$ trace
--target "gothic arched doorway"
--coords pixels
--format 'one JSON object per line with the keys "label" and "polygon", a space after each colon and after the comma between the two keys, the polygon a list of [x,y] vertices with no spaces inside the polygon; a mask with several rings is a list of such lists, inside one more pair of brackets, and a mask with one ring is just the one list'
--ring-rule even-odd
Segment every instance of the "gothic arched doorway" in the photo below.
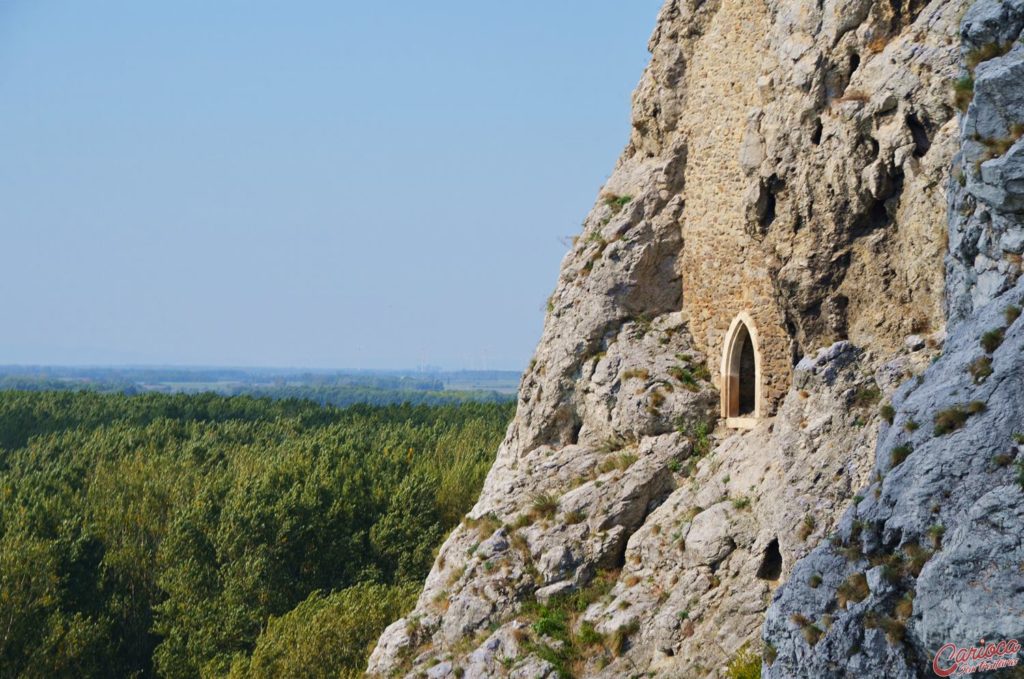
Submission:
{"label": "gothic arched doorway", "polygon": [[757,334],[752,320],[747,313],[741,313],[733,321],[727,334],[723,348],[721,394],[722,415],[726,420],[727,426],[741,428],[752,427],[762,414],[761,375],[761,358],[757,340]]}

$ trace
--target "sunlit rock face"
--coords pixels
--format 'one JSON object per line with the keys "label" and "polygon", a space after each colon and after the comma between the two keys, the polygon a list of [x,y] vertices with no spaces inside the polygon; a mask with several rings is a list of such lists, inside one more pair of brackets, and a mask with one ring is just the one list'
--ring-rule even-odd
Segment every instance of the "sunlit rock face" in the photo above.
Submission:
{"label": "sunlit rock face", "polygon": [[[892,397],[893,422],[882,426],[871,485],[862,492],[864,499],[844,514],[835,537],[799,562],[769,610],[763,634],[776,659],[764,674],[769,677],[922,676],[937,661],[940,672],[954,668],[949,653],[938,653],[947,643],[962,648],[1024,637],[1024,466],[1024,320],[1019,319],[1024,298],[1024,282],[1019,280],[1024,242],[1024,47],[1020,42],[1024,21],[1024,1],[978,0],[960,23],[964,67],[957,89],[965,112],[960,122],[960,147],[949,180],[947,287],[950,317],[943,355],[917,379],[904,383]],[[868,585],[847,601],[857,581]],[[806,584],[817,576],[822,580],[814,589]]]}
{"label": "sunlit rock face", "polygon": [[[954,577],[1006,576],[1020,546],[1020,488],[1013,483],[1012,423],[1021,421],[1020,325],[1006,325],[1004,345],[990,355],[992,374],[977,378],[978,338],[1020,297],[1021,205],[1017,132],[1024,79],[1018,78],[1020,2],[823,0],[669,0],[661,10],[650,45],[652,59],[634,94],[633,127],[628,144],[564,261],[537,351],[521,383],[517,412],[475,508],[443,545],[415,609],[387,629],[370,658],[371,676],[620,676],[716,677],[741,650],[768,654],[770,676],[915,676],[938,638],[1010,631],[1018,609],[1007,609],[984,628],[986,595],[964,587],[953,604],[939,603]],[[913,540],[931,557],[891,582],[870,562],[912,547]],[[988,405],[950,435],[934,436],[936,412],[976,400]],[[991,511],[984,533],[1009,555],[988,557],[967,526]],[[904,634],[896,643],[895,605],[912,590],[929,604],[899,608]],[[986,60],[974,65],[973,91],[954,85],[983,48]],[[836,599],[841,584],[861,572],[870,593],[857,602],[859,578]],[[945,527],[941,548],[927,545],[937,523]]]}

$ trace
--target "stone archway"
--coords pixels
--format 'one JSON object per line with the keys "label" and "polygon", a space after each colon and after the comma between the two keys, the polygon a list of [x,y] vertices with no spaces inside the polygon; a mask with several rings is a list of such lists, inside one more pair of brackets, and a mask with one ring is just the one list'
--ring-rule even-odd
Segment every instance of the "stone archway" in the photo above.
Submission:
{"label": "stone archway", "polygon": [[726,335],[723,350],[721,372],[721,412],[727,426],[737,428],[749,428],[756,425],[758,418],[762,417],[764,412],[762,389],[762,363],[757,332],[752,319],[745,311],[734,318]]}

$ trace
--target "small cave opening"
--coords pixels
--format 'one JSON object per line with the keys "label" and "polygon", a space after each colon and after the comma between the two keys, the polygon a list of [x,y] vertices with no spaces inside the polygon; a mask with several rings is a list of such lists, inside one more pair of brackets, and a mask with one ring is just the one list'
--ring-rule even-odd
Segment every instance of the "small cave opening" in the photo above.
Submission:
{"label": "small cave opening", "polygon": [[782,556],[779,547],[778,538],[774,538],[769,544],[765,550],[761,563],[757,572],[756,577],[763,580],[776,581],[781,577],[782,567]]}
{"label": "small cave opening", "polygon": [[877,199],[872,201],[854,223],[852,234],[856,239],[878,230],[887,228],[893,224],[899,206],[904,185],[904,174],[901,168],[895,168],[894,174],[889,177],[889,188]]}
{"label": "small cave opening", "polygon": [[880,147],[878,142],[874,138],[869,136],[865,139],[868,145],[868,156],[871,162],[877,159],[880,151]]}
{"label": "small cave opening", "polygon": [[790,340],[790,356],[792,365],[796,366],[802,358],[802,353],[798,339],[798,330],[796,325],[788,312],[786,312],[785,325],[787,334]]}
{"label": "small cave opening", "polygon": [[915,146],[914,150],[912,155],[916,158],[920,158],[927,154],[931,145],[930,137],[926,125],[921,122],[912,112],[906,116],[905,122],[911,133]]}
{"label": "small cave opening", "polygon": [[761,182],[756,210],[758,228],[755,234],[764,235],[775,221],[777,216],[777,195],[785,189],[785,182],[776,175],[772,175],[771,177]]}
{"label": "small cave opening", "polygon": [[858,68],[861,62],[860,56],[856,53],[851,53],[850,58],[848,73],[848,78],[852,77]]}
{"label": "small cave opening", "polygon": [[815,121],[810,139],[813,145],[819,145],[821,141],[823,130],[823,126],[820,116]]}
{"label": "small cave opening", "polygon": [[759,219],[759,223],[762,228],[762,231],[766,231],[776,219],[776,209],[777,201],[774,193],[770,191],[765,195],[765,206],[761,218]]}

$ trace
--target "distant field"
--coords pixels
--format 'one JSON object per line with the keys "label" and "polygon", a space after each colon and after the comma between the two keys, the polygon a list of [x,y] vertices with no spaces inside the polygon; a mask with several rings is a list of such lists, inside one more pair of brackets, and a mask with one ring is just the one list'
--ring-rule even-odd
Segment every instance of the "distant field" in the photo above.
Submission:
{"label": "distant field", "polygon": [[0,390],[41,391],[50,390],[132,394],[154,392],[171,394],[212,392],[223,395],[248,395],[273,399],[298,398],[341,407],[358,403],[384,405],[408,402],[417,405],[437,405],[466,402],[500,402],[512,399],[518,389],[519,373],[512,371],[308,371],[267,369],[189,368],[152,368],[17,366],[0,367]]}

